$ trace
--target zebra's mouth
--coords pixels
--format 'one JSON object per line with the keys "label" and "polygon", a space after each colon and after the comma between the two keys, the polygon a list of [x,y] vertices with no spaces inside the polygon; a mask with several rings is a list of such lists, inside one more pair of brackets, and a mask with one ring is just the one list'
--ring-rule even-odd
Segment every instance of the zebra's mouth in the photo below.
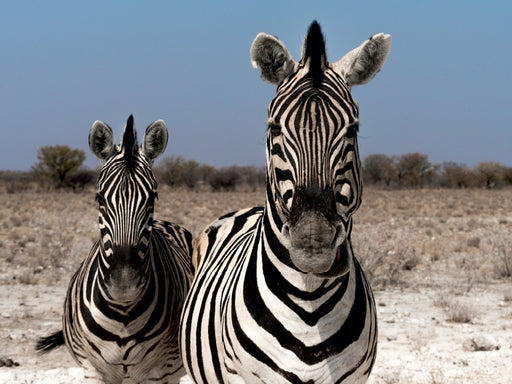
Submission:
{"label": "zebra's mouth", "polygon": [[336,277],[341,276],[347,273],[349,269],[350,261],[350,254],[348,249],[349,245],[348,246],[346,239],[341,245],[337,247],[336,254],[334,261],[331,267],[327,272],[317,274],[321,277]]}

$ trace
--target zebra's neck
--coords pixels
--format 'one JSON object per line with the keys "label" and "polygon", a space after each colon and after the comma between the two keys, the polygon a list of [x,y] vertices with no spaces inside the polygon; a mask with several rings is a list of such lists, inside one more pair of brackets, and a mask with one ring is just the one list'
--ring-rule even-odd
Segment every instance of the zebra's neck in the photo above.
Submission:
{"label": "zebra's neck", "polygon": [[279,236],[272,230],[277,223],[272,222],[269,212],[272,208],[267,206],[261,223],[259,239],[247,266],[245,282],[243,286],[243,293],[244,303],[252,317],[263,319],[264,328],[273,329],[284,323],[292,324],[291,329],[282,331],[290,334],[290,339],[299,338],[313,338],[318,337],[318,342],[335,334],[340,326],[347,317],[352,304],[356,298],[356,284],[357,274],[353,273],[353,265],[347,274],[336,278],[325,278],[302,272],[295,268],[289,260],[288,252],[279,240]]}

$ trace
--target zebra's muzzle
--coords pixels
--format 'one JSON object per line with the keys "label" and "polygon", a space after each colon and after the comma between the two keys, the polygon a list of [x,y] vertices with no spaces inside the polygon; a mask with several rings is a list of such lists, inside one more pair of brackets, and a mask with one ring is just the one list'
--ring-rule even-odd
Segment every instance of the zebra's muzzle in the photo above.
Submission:
{"label": "zebra's muzzle", "polygon": [[107,287],[112,298],[119,301],[127,301],[132,300],[140,294],[144,281],[144,277],[142,269],[142,261],[138,256],[136,247],[114,247],[113,252],[112,261],[105,280]]}
{"label": "zebra's muzzle", "polygon": [[334,268],[337,261],[342,261],[343,255],[339,249],[341,245],[346,239],[346,233],[342,225],[335,226],[323,215],[315,211],[305,211],[294,224],[288,223],[284,224],[281,232],[283,245],[288,249],[291,261],[301,272],[318,274],[327,273]]}

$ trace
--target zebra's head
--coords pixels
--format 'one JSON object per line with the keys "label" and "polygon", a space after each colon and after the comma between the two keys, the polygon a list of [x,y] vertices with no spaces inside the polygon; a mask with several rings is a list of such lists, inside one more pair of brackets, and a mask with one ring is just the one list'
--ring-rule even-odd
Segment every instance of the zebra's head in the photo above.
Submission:
{"label": "zebra's head", "polygon": [[102,246],[105,252],[105,281],[111,289],[111,295],[119,297],[128,297],[136,293],[144,281],[145,260],[150,239],[153,221],[154,203],[157,196],[157,184],[152,171],[152,163],[166,148],[168,135],[166,125],[161,119],[153,123],[147,128],[141,147],[138,146],[133,117],[129,116],[120,146],[115,146],[113,132],[108,125],[99,121],[94,122],[89,135],[89,145],[93,154],[100,159],[102,166],[96,183],[96,199],[99,205],[99,224]]}
{"label": "zebra's head", "polygon": [[262,79],[277,86],[276,95],[268,107],[268,129],[266,151],[267,183],[267,204],[276,226],[279,240],[288,250],[291,264],[303,272],[324,276],[339,276],[347,272],[352,255],[349,241],[352,223],[351,217],[360,205],[362,190],[357,140],[358,124],[358,106],[351,95],[351,86],[369,82],[379,71],[387,58],[391,44],[391,36],[382,34],[375,35],[334,63],[328,63],[322,32],[317,22],[313,22],[305,38],[300,62],[294,61],[284,44],[274,36],[262,33],[258,34],[251,47],[251,57],[254,68],[260,67]]}

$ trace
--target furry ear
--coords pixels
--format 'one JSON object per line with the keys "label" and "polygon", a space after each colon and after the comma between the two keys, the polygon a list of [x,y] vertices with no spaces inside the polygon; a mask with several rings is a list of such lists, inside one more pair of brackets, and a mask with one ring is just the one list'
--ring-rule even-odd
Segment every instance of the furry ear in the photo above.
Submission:
{"label": "furry ear", "polygon": [[168,140],[168,132],[165,124],[163,120],[158,120],[153,123],[147,128],[143,139],[142,146],[142,152],[143,154],[149,162],[153,162],[157,158],[165,151]]}
{"label": "furry ear", "polygon": [[89,146],[91,151],[96,157],[102,161],[104,161],[112,155],[115,151],[114,136],[112,131],[110,127],[106,124],[100,121],[95,121],[92,126],[89,135]]}
{"label": "furry ear", "polygon": [[261,77],[263,80],[272,84],[278,85],[290,75],[294,70],[297,63],[295,61],[291,56],[285,45],[280,40],[273,36],[263,33],[259,33],[253,42],[250,50],[251,60],[254,69],[261,68]]}
{"label": "furry ear", "polygon": [[371,37],[358,47],[349,52],[337,62],[333,64],[335,71],[343,77],[351,86],[355,85],[366,84],[380,71],[386,60],[390,51],[391,45],[391,35],[380,33]]}

